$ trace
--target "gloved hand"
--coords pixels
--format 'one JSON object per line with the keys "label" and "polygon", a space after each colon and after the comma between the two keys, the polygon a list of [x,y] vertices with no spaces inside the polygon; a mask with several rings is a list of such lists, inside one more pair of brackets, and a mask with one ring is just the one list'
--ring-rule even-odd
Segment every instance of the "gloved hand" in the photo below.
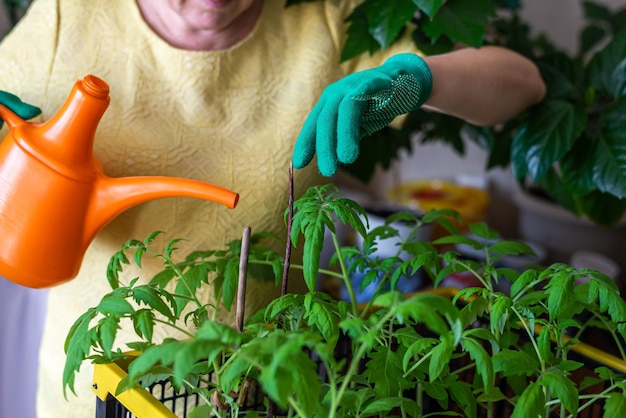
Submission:
{"label": "gloved hand", "polygon": [[[0,90],[0,104],[5,106],[16,114],[23,119],[26,120],[30,119],[40,114],[42,112],[39,108],[24,102],[18,97],[10,93]],[[2,128],[4,121],[0,118],[0,128]]]}
{"label": "gloved hand", "polygon": [[407,53],[393,56],[379,67],[351,74],[328,86],[309,115],[296,142],[292,160],[294,168],[299,169],[309,164],[317,151],[319,171],[323,176],[331,176],[336,172],[340,163],[347,164],[353,163],[359,155],[359,143],[362,138],[385,127],[397,116],[420,108],[429,97],[432,87],[432,76],[429,68],[422,58],[414,54]]}

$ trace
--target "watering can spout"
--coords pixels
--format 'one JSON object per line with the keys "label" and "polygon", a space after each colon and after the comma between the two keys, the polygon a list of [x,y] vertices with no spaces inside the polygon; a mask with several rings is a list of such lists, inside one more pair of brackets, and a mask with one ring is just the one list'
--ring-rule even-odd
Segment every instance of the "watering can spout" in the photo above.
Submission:
{"label": "watering can spout", "polygon": [[160,176],[144,176],[113,178],[100,174],[96,182],[96,192],[93,196],[89,211],[86,218],[84,242],[87,246],[99,231],[118,215],[134,206],[153,200],[172,197],[191,197],[220,203],[230,209],[236,208],[239,198],[239,194],[223,187],[197,180]]}
{"label": "watering can spout", "polygon": [[103,174],[102,165],[93,152],[93,144],[98,124],[109,104],[109,85],[92,74],[75,83],[66,101],[57,113],[45,123],[28,123],[0,104],[0,115],[11,129],[0,145],[0,243],[2,247],[0,254],[0,275],[24,286],[37,288],[54,286],[72,279],[78,274],[86,250],[97,233],[119,214],[131,207],[150,200],[168,197],[191,197],[214,201],[231,208],[236,206],[239,197],[237,193],[212,184],[195,180],[165,177],[134,177],[112,178]]}

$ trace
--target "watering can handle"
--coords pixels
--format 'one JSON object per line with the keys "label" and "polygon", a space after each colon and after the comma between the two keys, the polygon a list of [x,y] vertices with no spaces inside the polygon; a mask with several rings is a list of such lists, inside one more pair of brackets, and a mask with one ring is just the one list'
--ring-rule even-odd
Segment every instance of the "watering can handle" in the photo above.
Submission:
{"label": "watering can handle", "polygon": [[0,105],[0,118],[3,119],[11,130],[20,125],[26,123],[22,118],[12,111],[7,107],[1,104]]}

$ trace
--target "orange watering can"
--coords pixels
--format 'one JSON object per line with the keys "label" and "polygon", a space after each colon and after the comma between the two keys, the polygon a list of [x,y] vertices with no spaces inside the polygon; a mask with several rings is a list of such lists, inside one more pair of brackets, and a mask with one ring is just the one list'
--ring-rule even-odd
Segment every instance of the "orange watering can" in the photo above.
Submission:
{"label": "orange watering can", "polygon": [[0,275],[21,285],[37,288],[54,286],[74,278],[78,273],[85,251],[97,233],[117,215],[134,206],[152,199],[179,196],[193,197],[218,202],[230,208],[235,208],[239,194],[215,185],[195,180],[165,177],[135,177],[113,178],[104,175],[100,161],[93,154],[93,142],[97,126],[109,103],[109,85],[98,77],[88,75],[75,84],[67,100],[55,116],[45,123],[28,123],[0,104],[0,116],[10,128],[10,132],[0,145]]}

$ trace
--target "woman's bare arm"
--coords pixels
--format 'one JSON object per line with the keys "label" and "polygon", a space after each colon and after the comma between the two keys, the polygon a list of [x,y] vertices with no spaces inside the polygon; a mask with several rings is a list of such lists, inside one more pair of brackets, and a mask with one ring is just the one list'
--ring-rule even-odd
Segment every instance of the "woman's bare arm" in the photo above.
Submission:
{"label": "woman's bare arm", "polygon": [[456,116],[480,126],[490,126],[506,121],[528,107],[542,100],[545,95],[546,87],[536,66],[529,60],[517,53],[504,48],[492,46],[485,46],[479,49],[469,48],[460,49],[445,54],[429,56],[424,58],[431,70],[433,78],[433,86],[431,94],[424,107],[429,109]]}

